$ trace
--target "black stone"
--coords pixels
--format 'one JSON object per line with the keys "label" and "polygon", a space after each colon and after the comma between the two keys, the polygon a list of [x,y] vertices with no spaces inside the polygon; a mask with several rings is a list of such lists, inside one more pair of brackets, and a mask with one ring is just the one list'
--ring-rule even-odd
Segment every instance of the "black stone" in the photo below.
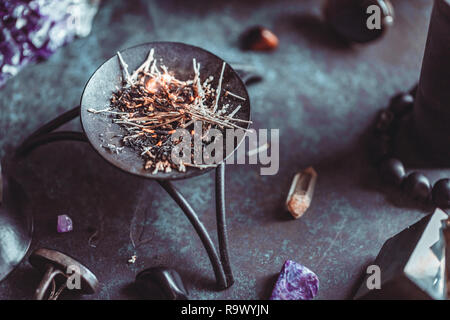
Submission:
{"label": "black stone", "polygon": [[405,169],[401,161],[397,159],[393,158],[390,158],[383,161],[380,167],[380,172],[383,179],[384,180],[395,185],[399,185],[402,183],[403,179],[405,176]]}
{"label": "black stone", "polygon": [[412,109],[414,105],[414,96],[409,93],[400,93],[396,95],[391,99],[389,108],[395,115],[400,116],[401,116],[412,110]]}
{"label": "black stone", "polygon": [[[324,10],[325,21],[335,32],[348,41],[358,43],[364,43],[372,41],[381,37],[393,22],[394,14],[393,8],[389,0],[369,0],[365,1],[357,0],[329,0],[325,3]],[[367,8],[371,5],[378,5],[381,9],[381,29],[376,29],[370,30],[367,26],[367,21],[370,16],[367,12]]]}
{"label": "black stone", "polygon": [[162,267],[152,267],[154,268],[149,268],[142,271],[137,275],[135,283],[139,292],[140,292],[142,296],[148,299],[160,300],[188,300],[188,293],[178,272],[173,269]]}
{"label": "black stone", "polygon": [[405,193],[414,199],[420,200],[424,201],[428,199],[430,195],[431,189],[430,183],[427,177],[421,173],[417,172],[413,172],[405,178],[402,184],[402,188]]}
{"label": "black stone", "polygon": [[435,205],[443,209],[450,208],[450,179],[440,179],[442,180],[437,181],[434,186],[432,192],[432,198]]}

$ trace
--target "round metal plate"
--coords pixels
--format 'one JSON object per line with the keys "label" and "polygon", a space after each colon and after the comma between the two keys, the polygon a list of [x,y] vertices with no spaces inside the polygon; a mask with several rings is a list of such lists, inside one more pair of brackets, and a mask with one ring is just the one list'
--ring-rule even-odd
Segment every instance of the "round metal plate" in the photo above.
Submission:
{"label": "round metal plate", "polygon": [[[120,135],[124,133],[123,129],[117,124],[112,123],[112,116],[105,114],[95,114],[86,110],[90,109],[101,110],[109,107],[111,95],[121,86],[122,76],[122,71],[116,54],[98,68],[86,84],[81,100],[81,120],[84,131],[93,148],[107,161],[113,165],[129,173],[143,177],[164,180],[181,179],[196,176],[206,172],[213,168],[203,169],[188,167],[185,173],[174,170],[169,173],[160,172],[152,175],[151,170],[144,170],[144,161],[136,150],[125,147],[123,151],[118,153],[111,152],[102,146],[107,142],[118,146],[122,145]],[[122,56],[127,65],[130,74],[143,63],[151,49],[155,50],[155,58],[160,59],[177,78],[184,80],[193,77],[193,57],[201,64],[200,72],[202,82],[209,76],[214,76],[213,87],[217,85],[222,67],[223,60],[211,53],[195,46],[172,42],[155,42],[144,44],[121,51]],[[235,117],[244,120],[250,120],[250,106],[249,97],[245,85],[235,71],[227,64],[225,69],[222,86],[222,90],[228,90],[246,99],[245,101],[239,100],[228,95],[221,95],[219,105],[228,103],[232,106],[243,105]],[[243,140],[243,138],[235,142],[235,147],[232,151],[224,150],[224,159],[230,156]],[[224,147],[226,144],[226,138],[224,134]]]}

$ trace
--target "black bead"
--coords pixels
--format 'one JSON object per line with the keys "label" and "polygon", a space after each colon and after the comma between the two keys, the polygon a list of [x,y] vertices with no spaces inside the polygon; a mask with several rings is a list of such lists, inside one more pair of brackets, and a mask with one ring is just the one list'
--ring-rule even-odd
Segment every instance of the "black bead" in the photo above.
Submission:
{"label": "black bead", "polygon": [[400,185],[402,182],[405,175],[405,169],[401,161],[397,159],[393,158],[391,158],[383,161],[380,167],[380,171],[382,178],[386,181],[395,185]]}
{"label": "black bead", "polygon": [[409,92],[410,95],[415,99],[417,94],[418,88],[418,84],[416,84]]}
{"label": "black bead", "polygon": [[381,110],[381,111],[378,116],[376,125],[376,129],[381,132],[387,132],[393,129],[394,120],[395,118],[394,113],[389,110]]}
{"label": "black bead", "polygon": [[428,199],[431,191],[430,183],[427,177],[421,173],[417,172],[413,172],[405,178],[402,184],[402,187],[405,193],[415,199],[424,201]]}
{"label": "black bead", "polygon": [[395,115],[400,116],[401,116],[410,111],[411,111],[414,105],[414,98],[411,94],[407,93],[399,93],[391,99],[389,108]]}
{"label": "black bead", "polygon": [[450,179],[442,179],[438,181],[437,181],[434,186],[432,191],[432,195],[433,201],[435,205],[443,209],[450,208]]}
{"label": "black bead", "polygon": [[369,143],[369,152],[370,160],[373,164],[377,165],[385,159],[389,158],[391,151],[391,137],[385,133],[380,135],[375,135],[371,137],[371,141]]}
{"label": "black bead", "polygon": [[180,300],[188,300],[188,292],[185,287],[181,278],[177,271],[164,267],[152,267],[154,268],[149,268],[142,271],[136,276],[136,284],[138,289],[144,297],[151,299]]}

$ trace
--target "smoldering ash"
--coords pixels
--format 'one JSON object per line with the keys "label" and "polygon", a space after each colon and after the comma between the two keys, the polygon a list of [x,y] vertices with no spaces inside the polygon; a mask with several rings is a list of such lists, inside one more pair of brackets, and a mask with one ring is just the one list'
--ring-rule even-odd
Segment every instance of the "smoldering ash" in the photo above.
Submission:
{"label": "smoldering ash", "polygon": [[[184,172],[187,166],[202,168],[208,167],[213,164],[202,164],[195,161],[195,146],[191,145],[192,152],[185,157],[172,157],[172,149],[184,140],[178,137],[172,138],[177,129],[186,129],[191,138],[199,138],[201,142],[200,150],[208,146],[211,142],[211,130],[237,129],[247,131],[242,125],[248,126],[251,121],[234,118],[242,106],[238,103],[247,100],[232,92],[222,89],[222,82],[226,64],[223,63],[217,86],[213,89],[212,84],[214,75],[209,75],[202,81],[200,75],[200,64],[193,58],[193,77],[185,81],[180,80],[159,61],[154,58],[154,52],[152,48],[143,64],[130,74],[126,63],[120,53],[117,53],[123,72],[123,80],[122,87],[113,93],[110,102],[110,107],[104,110],[87,110],[94,113],[110,113],[113,117],[113,122],[120,125],[124,129],[125,133],[122,139],[123,144],[132,148],[139,152],[143,160],[143,165],[146,170],[151,170],[155,174],[160,171],[168,173],[174,169]],[[232,105],[219,103],[221,95],[227,95],[236,102]],[[198,122],[200,127],[194,128],[194,122]]]}

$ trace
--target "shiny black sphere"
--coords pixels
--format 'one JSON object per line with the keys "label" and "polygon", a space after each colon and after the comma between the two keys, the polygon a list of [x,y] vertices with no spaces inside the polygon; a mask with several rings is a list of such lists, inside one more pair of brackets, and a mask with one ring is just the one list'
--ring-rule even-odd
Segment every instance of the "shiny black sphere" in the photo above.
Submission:
{"label": "shiny black sphere", "polygon": [[429,180],[426,176],[421,173],[417,172],[413,172],[405,178],[402,184],[402,188],[405,193],[412,198],[423,201],[427,200],[430,196],[431,188]]}
{"label": "shiny black sphere", "polygon": [[415,100],[413,95],[409,93],[400,93],[396,95],[391,99],[389,108],[395,115],[399,115],[399,116],[403,115],[409,111],[413,110],[414,100]]}
{"label": "shiny black sphere", "polygon": [[380,173],[384,181],[391,183],[395,185],[400,185],[402,182],[405,176],[405,169],[401,161],[397,159],[393,158],[390,158],[383,161],[380,167]]}
{"label": "shiny black sphere", "polygon": [[450,179],[442,179],[435,183],[435,184],[432,191],[432,198],[435,205],[443,209],[450,208]]}

